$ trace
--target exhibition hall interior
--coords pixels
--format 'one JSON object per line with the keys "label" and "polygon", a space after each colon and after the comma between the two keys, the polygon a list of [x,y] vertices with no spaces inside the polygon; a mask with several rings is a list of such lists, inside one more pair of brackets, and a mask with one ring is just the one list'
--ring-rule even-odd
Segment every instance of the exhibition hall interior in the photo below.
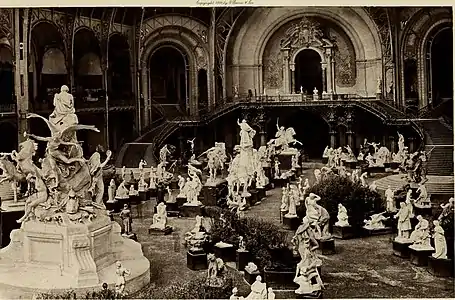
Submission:
{"label": "exhibition hall interior", "polygon": [[355,7],[343,6],[251,7],[45,7],[0,8],[0,204],[0,299],[234,299],[399,298],[453,298],[454,292],[453,7]]}

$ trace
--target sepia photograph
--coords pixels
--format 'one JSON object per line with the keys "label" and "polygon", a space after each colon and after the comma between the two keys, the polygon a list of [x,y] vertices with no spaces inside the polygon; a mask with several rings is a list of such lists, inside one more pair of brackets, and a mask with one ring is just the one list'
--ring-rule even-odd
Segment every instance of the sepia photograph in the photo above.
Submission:
{"label": "sepia photograph", "polygon": [[198,0],[188,6],[58,6],[0,7],[0,299],[247,299],[455,298],[454,259],[453,6],[328,6],[254,6],[254,2]]}

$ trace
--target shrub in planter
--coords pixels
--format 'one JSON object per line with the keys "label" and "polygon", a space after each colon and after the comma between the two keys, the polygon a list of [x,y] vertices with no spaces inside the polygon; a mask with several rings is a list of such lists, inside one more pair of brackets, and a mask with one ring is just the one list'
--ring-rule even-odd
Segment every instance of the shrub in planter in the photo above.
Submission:
{"label": "shrub in planter", "polygon": [[124,297],[116,296],[115,290],[106,288],[101,290],[95,290],[91,292],[88,292],[84,295],[78,295],[72,290],[70,290],[58,293],[43,293],[38,295],[36,299],[107,299],[121,299],[126,298],[129,296]]}
{"label": "shrub in planter", "polygon": [[[364,220],[369,218],[372,214],[382,212],[385,210],[383,201],[379,193],[374,192],[358,183],[354,183],[350,179],[335,175],[324,178],[321,182],[312,186],[309,191],[321,197],[320,204],[327,210],[330,215],[331,221],[330,219],[331,227],[337,220],[338,204],[341,203],[345,206],[348,212],[349,220],[350,225],[357,229],[364,225]],[[303,205],[300,209],[305,209]]]}

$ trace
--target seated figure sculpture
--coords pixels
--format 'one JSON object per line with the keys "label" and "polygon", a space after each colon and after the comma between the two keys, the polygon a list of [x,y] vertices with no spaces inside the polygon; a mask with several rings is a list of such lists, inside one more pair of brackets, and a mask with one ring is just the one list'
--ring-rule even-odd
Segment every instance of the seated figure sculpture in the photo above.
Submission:
{"label": "seated figure sculpture", "polygon": [[120,199],[128,199],[129,197],[129,191],[126,187],[126,182],[124,179],[117,188],[117,189],[116,193],[115,198]]}
{"label": "seated figure sculpture", "polygon": [[385,217],[383,214],[386,212],[382,212],[384,213],[374,214],[370,216],[370,220],[364,220],[365,225],[364,228],[368,230],[377,230],[386,228],[382,221],[384,221],[389,219],[389,217]]}
{"label": "seated figure sculpture", "polygon": [[267,292],[266,283],[264,283],[262,282],[262,278],[261,276],[257,276],[255,281],[251,286],[251,290],[250,294],[244,299],[252,299],[250,300],[257,299],[266,299],[267,297]]}
{"label": "seated figure sculpture", "polygon": [[420,249],[428,249],[432,250],[433,248],[430,244],[430,235],[429,222],[426,220],[420,215],[417,216],[418,223],[414,229],[410,236],[410,241],[414,243],[413,244],[412,247]]}
{"label": "seated figure sculpture", "polygon": [[348,220],[348,216],[346,207],[344,207],[340,202],[338,205],[337,223],[336,221],[335,225],[341,227],[345,227],[350,226]]}
{"label": "seated figure sculpture", "polygon": [[317,203],[321,198],[317,195],[313,193],[309,193],[311,194],[305,199],[306,213],[311,226],[315,228],[315,233],[316,239],[321,240],[328,240],[332,237],[329,231],[329,224],[330,216],[326,209]]}
{"label": "seated figure sculpture", "polygon": [[157,214],[156,212],[153,216],[152,226],[151,224],[150,229],[160,230],[164,230],[166,229],[167,217],[166,205],[164,202],[160,202],[157,206]]}
{"label": "seated figure sculpture", "polygon": [[190,249],[194,251],[198,250],[202,250],[202,249],[204,245],[208,240],[208,235],[206,231],[206,230],[202,224],[203,220],[203,216],[196,216],[196,223],[193,229],[185,234],[185,243]]}

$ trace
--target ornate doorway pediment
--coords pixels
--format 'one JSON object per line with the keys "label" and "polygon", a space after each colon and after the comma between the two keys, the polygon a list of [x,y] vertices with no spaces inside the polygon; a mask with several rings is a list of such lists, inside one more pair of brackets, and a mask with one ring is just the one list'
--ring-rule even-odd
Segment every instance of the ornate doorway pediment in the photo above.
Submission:
{"label": "ornate doorway pediment", "polygon": [[292,26],[286,31],[285,35],[280,44],[282,49],[297,49],[313,47],[316,48],[331,48],[335,45],[328,39],[324,37],[323,32],[320,27],[320,24],[316,22],[303,17],[300,21]]}

